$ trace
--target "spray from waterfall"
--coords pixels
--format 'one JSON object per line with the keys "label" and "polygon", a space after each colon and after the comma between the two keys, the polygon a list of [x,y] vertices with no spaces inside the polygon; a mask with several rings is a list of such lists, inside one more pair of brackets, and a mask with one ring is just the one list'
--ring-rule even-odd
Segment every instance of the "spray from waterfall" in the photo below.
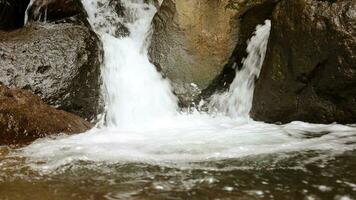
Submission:
{"label": "spray from waterfall", "polygon": [[256,31],[253,37],[248,41],[248,45],[247,50],[248,56],[243,61],[243,66],[240,71],[237,71],[234,79],[228,91],[224,93],[220,94],[216,94],[212,96],[209,105],[210,111],[212,111],[224,113],[233,118],[239,117],[248,118],[252,105],[253,96],[255,81],[258,77],[265,57],[271,26],[271,20],[266,20],[264,25],[257,26]]}
{"label": "spray from waterfall", "polygon": [[[176,114],[177,106],[177,101],[171,90],[169,83],[161,77],[149,60],[147,56],[147,50],[148,46],[147,39],[151,25],[152,19],[157,9],[152,5],[147,4],[142,0],[121,1],[124,9],[124,16],[120,17],[115,9],[110,6],[111,1],[97,0],[88,0],[83,2],[89,16],[89,20],[94,29],[101,37],[104,48],[104,66],[102,70],[106,106],[105,113],[105,125],[111,127],[118,127],[124,129],[134,129],[140,126],[144,127],[155,123],[160,120]],[[128,28],[129,36],[123,36],[117,35],[117,29],[120,25]]]}
{"label": "spray from waterfall", "polygon": [[[157,165],[176,164],[209,162],[213,161],[235,159],[247,156],[266,154],[280,154],[286,152],[299,152],[311,150],[339,153],[348,150],[356,149],[356,143],[355,128],[333,124],[329,125],[314,125],[298,122],[281,126],[259,122],[251,120],[247,122],[245,118],[233,118],[222,115],[212,115],[205,113],[177,113],[177,102],[167,81],[162,78],[155,68],[149,61],[147,55],[147,38],[155,8],[141,0],[122,0],[124,11],[124,16],[119,16],[106,0],[85,0],[83,3],[88,13],[90,23],[100,36],[103,43],[105,56],[102,71],[104,85],[103,89],[106,105],[106,115],[105,126],[95,128],[85,133],[66,137],[59,137],[55,140],[48,138],[38,141],[22,149],[24,155],[31,158],[32,166],[46,171],[80,161],[108,162],[112,163],[121,162],[125,163],[129,162],[148,163]],[[214,96],[215,108],[231,116],[247,116],[251,105],[254,82],[259,73],[264,57],[270,29],[270,22],[266,21],[265,25],[258,27],[255,36],[251,38],[248,47],[248,56],[244,61],[243,69],[237,73],[236,77],[228,93]],[[117,28],[120,23],[128,28],[129,35],[117,35]]]}

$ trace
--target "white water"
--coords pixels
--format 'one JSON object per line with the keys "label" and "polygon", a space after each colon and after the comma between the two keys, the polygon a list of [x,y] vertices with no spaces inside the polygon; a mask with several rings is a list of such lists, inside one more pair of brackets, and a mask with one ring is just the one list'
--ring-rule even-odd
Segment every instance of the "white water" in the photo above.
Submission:
{"label": "white water", "polygon": [[[79,135],[58,137],[54,140],[49,138],[40,140],[23,149],[23,153],[33,161],[44,161],[43,164],[34,164],[41,169],[53,169],[71,162],[79,160],[106,162],[144,162],[158,164],[181,164],[191,162],[211,161],[238,158],[251,155],[309,150],[327,150],[333,154],[356,148],[356,128],[338,125],[313,125],[305,123],[297,122],[282,126],[267,124],[253,121],[246,117],[251,103],[254,77],[258,75],[260,66],[264,55],[270,27],[269,22],[259,28],[255,37],[251,39],[249,47],[249,56],[245,61],[243,70],[239,72],[229,93],[222,97],[221,102],[228,104],[228,108],[214,116],[204,113],[195,112],[188,114],[178,112],[176,99],[172,94],[169,85],[148,61],[146,38],[150,29],[150,23],[155,12],[154,7],[144,4],[142,0],[127,0],[123,1],[127,10],[125,19],[120,19],[104,2],[104,6],[98,7],[97,0],[84,0],[84,4],[89,14],[89,20],[102,39],[105,52],[103,74],[106,109],[105,125]],[[122,38],[113,36],[116,31],[115,25],[119,22],[127,25],[131,33],[129,37]],[[320,132],[330,133],[310,139],[306,139],[305,132],[312,135],[316,135]],[[225,116],[235,109],[244,115],[236,117]],[[239,100],[232,100],[237,95]]]}
{"label": "white water", "polygon": [[[35,6],[37,7],[34,11],[33,9],[33,14],[38,15],[38,21],[41,21],[42,18],[43,22],[46,22],[47,20],[47,11],[46,2],[44,1],[39,4]],[[29,12],[33,4],[34,4],[35,0],[30,0],[30,1],[27,7],[25,12],[24,25],[27,25],[29,21]],[[42,13],[40,12],[41,8],[44,8],[44,13]]]}
{"label": "white water", "polygon": [[255,80],[259,77],[259,75],[265,56],[267,48],[268,39],[270,34],[271,24],[270,20],[266,20],[264,26],[258,26],[256,30],[255,35],[248,41],[248,45],[247,50],[248,56],[243,62],[243,66],[241,70],[236,72],[236,76],[230,87],[229,91],[221,94],[216,94],[211,97],[210,110],[216,109],[216,111],[224,113],[233,118],[240,117],[248,118],[252,105],[253,96]]}
{"label": "white water", "polygon": [[[97,32],[101,35],[105,53],[103,74],[104,86],[106,101],[106,125],[109,127],[117,127],[121,129],[135,129],[138,127],[144,128],[153,124],[162,119],[171,117],[176,113],[177,107],[176,98],[172,93],[168,82],[162,79],[161,75],[157,72],[154,66],[148,61],[147,52],[148,44],[146,40],[151,21],[155,13],[155,7],[145,4],[141,1],[123,1],[126,12],[126,19],[119,18],[113,10],[107,9],[108,5],[107,1],[101,1],[105,6],[98,7],[97,1],[93,0],[86,0],[84,4],[88,11],[90,21]],[[130,37],[118,38],[114,38],[115,29],[119,23],[124,23],[129,29],[130,33]]]}

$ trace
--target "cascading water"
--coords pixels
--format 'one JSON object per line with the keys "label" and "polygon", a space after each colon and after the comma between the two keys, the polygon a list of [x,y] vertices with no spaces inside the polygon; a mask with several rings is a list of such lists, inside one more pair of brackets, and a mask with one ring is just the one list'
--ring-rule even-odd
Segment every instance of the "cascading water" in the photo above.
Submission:
{"label": "cascading water", "polygon": [[[176,100],[172,93],[168,82],[163,79],[152,64],[148,61],[147,52],[147,44],[146,40],[151,21],[154,15],[156,10],[154,6],[145,4],[143,0],[129,1],[123,1],[122,3],[125,8],[124,17],[119,17],[113,8],[109,7],[110,1],[102,1],[86,0],[84,5],[88,12],[90,21],[93,27],[100,35],[102,39],[105,53],[104,58],[104,67],[103,71],[104,89],[106,100],[106,125],[110,127],[117,127],[123,129],[129,129],[147,125],[153,124],[155,120],[171,116],[177,111]],[[119,37],[115,36],[119,24],[123,24],[127,27],[130,33],[128,37]]]}
{"label": "cascading water", "polygon": [[255,34],[248,43],[247,52],[248,56],[243,62],[243,66],[241,70],[236,72],[236,76],[230,87],[229,91],[221,94],[216,94],[211,97],[210,106],[209,104],[210,110],[216,110],[217,112],[221,112],[235,118],[240,117],[248,118],[252,105],[254,86],[256,78],[258,78],[265,56],[267,48],[268,39],[270,34],[271,24],[270,20],[266,20],[265,25],[257,27]]}
{"label": "cascading water", "polygon": [[[254,79],[259,73],[264,57],[270,28],[270,22],[258,27],[255,36],[251,38],[248,47],[249,56],[245,59],[243,69],[238,73],[228,93],[214,96],[211,104],[221,112],[214,116],[206,113],[178,113],[177,108],[177,102],[170,89],[168,81],[163,79],[152,64],[148,61],[147,52],[147,38],[150,28],[150,23],[155,12],[155,7],[146,4],[143,0],[123,0],[122,3],[125,8],[125,17],[118,16],[110,6],[108,1],[100,0],[85,0],[83,3],[89,15],[89,21],[100,36],[103,42],[105,55],[102,73],[104,84],[103,89],[106,105],[105,125],[93,129],[86,133],[53,139],[42,139],[23,149],[23,154],[35,161],[33,167],[43,169],[54,169],[75,161],[104,161],[118,163],[134,162],[153,163],[159,165],[197,163],[240,158],[245,156],[314,150],[337,153],[355,149],[355,128],[338,125],[314,125],[298,122],[280,126],[248,120],[248,115],[251,105]],[[125,37],[116,36],[118,24],[124,24],[129,30],[129,36]],[[42,161],[41,165],[36,161]]]}

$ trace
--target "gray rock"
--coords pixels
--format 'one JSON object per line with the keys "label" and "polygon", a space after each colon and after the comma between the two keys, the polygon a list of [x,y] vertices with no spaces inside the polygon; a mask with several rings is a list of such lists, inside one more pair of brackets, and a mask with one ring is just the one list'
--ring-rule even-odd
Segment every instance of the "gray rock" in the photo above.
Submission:
{"label": "gray rock", "polygon": [[36,24],[11,32],[0,32],[0,81],[8,86],[31,90],[49,104],[91,120],[97,115],[100,110],[100,64],[102,56],[102,47],[95,33],[85,26],[66,23],[59,24]]}

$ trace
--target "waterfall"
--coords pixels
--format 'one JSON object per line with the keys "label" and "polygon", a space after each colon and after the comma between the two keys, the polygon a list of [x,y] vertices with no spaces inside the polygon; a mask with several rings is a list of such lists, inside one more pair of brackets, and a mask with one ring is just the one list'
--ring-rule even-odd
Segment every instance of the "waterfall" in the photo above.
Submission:
{"label": "waterfall", "polygon": [[234,79],[228,91],[224,93],[220,94],[216,94],[212,96],[209,104],[210,110],[227,114],[227,115],[235,118],[240,117],[248,118],[252,105],[254,86],[256,78],[258,78],[265,57],[271,26],[271,20],[266,20],[264,25],[257,26],[256,31],[253,37],[248,41],[248,45],[247,50],[248,56],[243,61],[243,66],[240,71],[237,71]]}
{"label": "waterfall", "polygon": [[[177,106],[177,101],[171,90],[168,80],[164,80],[149,61],[147,54],[148,43],[146,39],[148,36],[151,26],[150,24],[156,11],[156,7],[144,3],[144,0],[131,0],[122,1],[124,9],[124,16],[121,18],[111,6],[109,1],[87,0],[83,2],[89,16],[89,20],[94,29],[101,37],[104,48],[104,64],[102,73],[104,84],[104,93],[106,105],[105,113],[106,117],[106,125],[110,127],[118,127],[126,129],[136,128],[139,125],[143,126],[151,124],[160,119],[176,114]],[[121,24],[128,28],[129,36],[125,37],[117,36],[117,27]]]}
{"label": "waterfall", "polygon": [[24,25],[26,25],[28,23],[29,17],[29,10],[33,4],[34,2],[34,0],[30,0],[30,1],[25,11]]}
{"label": "waterfall", "polygon": [[[356,149],[356,143],[355,128],[335,124],[327,125],[318,125],[299,122],[295,122],[281,126],[248,120],[248,114],[250,110],[255,79],[258,75],[263,61],[271,25],[269,20],[263,25],[258,27],[248,46],[248,56],[244,61],[243,69],[237,72],[236,78],[227,93],[216,95],[212,98],[212,107],[223,114],[212,115],[207,113],[181,113],[177,111],[177,101],[171,90],[168,81],[162,78],[155,68],[148,60],[147,49],[150,24],[156,9],[142,0],[122,0],[124,10],[124,16],[119,16],[106,0],[82,0],[89,16],[89,21],[102,40],[104,48],[104,62],[102,67],[103,89],[106,104],[105,113],[105,125],[97,127],[85,133],[69,136],[64,136],[39,140],[22,149],[22,154],[28,157],[34,168],[45,171],[50,171],[77,161],[87,161],[117,163],[141,163],[177,167],[193,163],[204,168],[204,163],[241,158],[242,157],[266,154],[280,155],[283,160],[285,152],[302,152],[315,150],[329,155],[341,153],[348,150]],[[120,24],[124,24],[128,28],[129,36],[118,34]]]}
{"label": "waterfall", "polygon": [[[151,26],[150,24],[155,13],[155,7],[151,5],[145,4],[143,0],[127,0],[121,2],[124,9],[124,16],[119,16],[117,11],[110,5],[110,2],[101,0],[87,0],[83,3],[89,15],[89,21],[96,32],[100,35],[103,42],[105,55],[102,73],[104,82],[104,93],[106,105],[105,113],[106,117],[105,121],[107,126],[128,129],[145,126],[149,126],[157,121],[177,115],[177,101],[175,97],[172,93],[168,81],[163,79],[152,64],[148,60],[147,52],[148,44],[147,39]],[[271,23],[268,19],[264,25],[258,26],[254,35],[249,42],[247,50],[248,56],[244,61],[242,70],[238,72],[228,92],[221,94],[214,95],[211,100],[210,106],[210,110],[216,110],[220,113],[224,113],[231,117],[235,118],[240,117],[247,118],[251,107],[255,79],[258,75],[265,56],[270,30]],[[128,28],[129,36],[117,36],[118,28],[121,24]]]}

